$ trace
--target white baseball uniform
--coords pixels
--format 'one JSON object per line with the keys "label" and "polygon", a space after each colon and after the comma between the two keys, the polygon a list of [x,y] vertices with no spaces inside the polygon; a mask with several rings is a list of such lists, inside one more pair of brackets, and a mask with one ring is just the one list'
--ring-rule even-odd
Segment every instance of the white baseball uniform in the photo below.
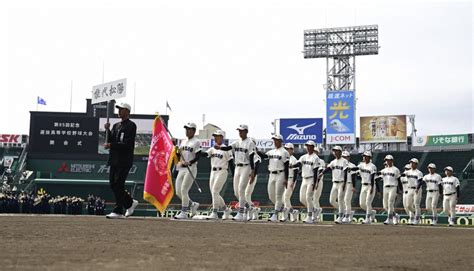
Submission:
{"label": "white baseball uniform", "polygon": [[414,217],[419,220],[421,213],[421,202],[422,194],[421,187],[418,192],[416,191],[419,183],[419,180],[423,179],[423,174],[420,170],[416,169],[412,169],[405,171],[405,176],[407,183],[408,188],[407,199],[406,198],[407,204],[407,208],[410,212],[409,214],[410,218]]}
{"label": "white baseball uniform", "polygon": [[359,199],[359,203],[361,208],[366,211],[367,218],[372,214],[372,205],[373,201],[376,191],[375,182],[373,182],[375,174],[377,173],[377,169],[375,165],[371,162],[367,163],[363,162],[358,165],[359,169],[359,174],[361,177],[361,189]]}
{"label": "white baseball uniform", "polygon": [[284,207],[290,210],[292,209],[291,198],[292,195],[294,190],[294,184],[295,186],[297,176],[295,174],[295,169],[291,169],[291,166],[295,165],[298,161],[292,154],[289,159],[289,164],[290,168],[289,173],[287,185],[285,189],[284,196]]}
{"label": "white baseball uniform", "polygon": [[[178,164],[177,168],[178,170],[178,174],[176,180],[176,195],[181,199],[182,203],[182,210],[187,212],[192,202],[189,197],[189,191],[193,183],[193,178],[196,177],[197,171],[197,162],[189,166],[189,170],[185,167]],[[201,151],[200,141],[195,137],[188,139],[183,139],[179,147],[180,158],[180,162],[189,162],[195,159],[198,152]]]}
{"label": "white baseball uniform", "polygon": [[251,174],[250,157],[251,154],[255,153],[255,145],[250,138],[243,139],[245,140],[240,139],[236,141],[231,144],[234,154],[234,159],[236,167],[234,177],[233,183],[234,189],[234,193],[236,197],[239,201],[240,212],[243,213],[245,206],[247,202],[245,196],[245,192],[247,187],[249,183],[249,178]]}
{"label": "white baseball uniform", "polygon": [[[347,179],[344,191],[344,212],[347,217],[351,216],[352,210],[352,204],[353,190],[355,182],[355,172],[349,171],[347,177]],[[348,166],[349,169],[356,168],[355,164],[354,164],[350,162],[349,161]]]}
{"label": "white baseball uniform", "polygon": [[282,147],[271,150],[266,153],[266,155],[269,160],[268,171],[269,169],[269,179],[267,188],[270,201],[275,204],[275,212],[280,212],[283,208],[283,194],[284,194],[286,178],[285,173],[285,163],[289,161],[290,156],[287,150]]}
{"label": "white baseball uniform", "polygon": [[[321,162],[322,160],[318,157],[316,153],[311,154],[306,154],[300,157],[298,161],[301,165],[302,183],[300,189],[299,198],[300,196],[300,201],[303,205],[307,207],[308,214],[312,213],[315,206],[314,194],[315,194],[314,184],[314,180],[317,176],[314,175],[319,173],[313,171],[321,166]],[[319,186],[322,190],[323,183],[319,181]],[[319,198],[318,201],[319,204]]]}
{"label": "white baseball uniform", "polygon": [[442,178],[439,174],[435,173],[433,174],[428,174],[423,177],[423,180],[426,184],[426,191],[427,189],[426,198],[426,207],[427,211],[431,211],[434,220],[437,220],[437,208],[439,196],[439,187],[441,183],[442,185]]}
{"label": "white baseball uniform", "polygon": [[383,183],[383,207],[387,212],[389,216],[389,219],[392,219],[394,214],[394,205],[396,197],[397,191],[398,182],[398,178],[400,178],[400,172],[398,168],[393,166],[391,167],[387,167],[381,170],[381,172]]}
{"label": "white baseball uniform", "polygon": [[402,200],[404,209],[407,215],[410,216],[410,212],[411,212],[409,208],[408,197],[409,188],[408,187],[408,181],[405,175],[407,171],[405,168],[405,173],[404,171],[403,176],[400,177],[400,180],[402,184],[403,193]]}
{"label": "white baseball uniform", "polygon": [[228,167],[229,161],[233,159],[233,156],[231,151],[218,150],[213,147],[206,151],[211,160],[211,172],[210,176],[209,185],[212,197],[212,207],[213,211],[224,210],[225,208],[225,202],[220,193],[227,179],[228,173]]}
{"label": "white baseball uniform", "polygon": [[[249,183],[246,188],[245,192],[245,196],[247,203],[253,206],[252,195],[257,182],[258,177],[257,173],[256,175],[253,183]],[[254,159],[254,165],[260,164],[261,162],[261,157],[256,153],[255,152]]]}
{"label": "white baseball uniform", "polygon": [[456,208],[458,194],[457,196],[457,189],[460,185],[459,179],[453,176],[452,176],[450,177],[446,177],[442,178],[443,194],[443,212],[447,215],[448,215],[450,219],[454,220],[456,212],[455,208]]}
{"label": "white baseball uniform", "polygon": [[330,194],[330,203],[334,208],[338,210],[339,215],[342,216],[344,212],[344,206],[345,208],[344,199],[344,191],[343,187],[344,183],[344,175],[349,163],[347,160],[341,157],[330,162],[328,166],[332,171],[332,188]]}

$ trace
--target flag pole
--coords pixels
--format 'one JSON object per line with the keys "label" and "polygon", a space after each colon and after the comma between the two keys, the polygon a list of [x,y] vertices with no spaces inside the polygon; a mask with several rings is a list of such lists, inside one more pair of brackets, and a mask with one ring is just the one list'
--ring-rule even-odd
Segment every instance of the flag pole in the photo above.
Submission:
{"label": "flag pole", "polygon": [[[109,123],[109,100],[107,100],[106,111],[106,123]],[[103,59],[102,76],[102,84],[104,84],[105,72],[105,59]],[[108,133],[109,132],[105,131],[105,142],[103,143],[108,143]]]}
{"label": "flag pole", "polygon": [[70,112],[72,112],[72,105],[73,89],[73,80],[71,80],[70,93]]}

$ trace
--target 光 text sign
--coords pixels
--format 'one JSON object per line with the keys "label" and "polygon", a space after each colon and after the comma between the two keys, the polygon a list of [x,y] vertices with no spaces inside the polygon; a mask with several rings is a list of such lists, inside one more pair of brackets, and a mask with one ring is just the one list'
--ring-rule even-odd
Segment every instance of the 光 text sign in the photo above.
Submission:
{"label": "\u5149 text sign", "polygon": [[355,144],[356,140],[355,131],[355,119],[354,117],[355,113],[354,106],[355,94],[353,90],[342,90],[338,91],[327,91],[327,125],[326,144]]}
{"label": "\u5149 text sign", "polygon": [[312,140],[320,145],[322,142],[322,136],[323,118],[302,118],[300,119],[280,119],[279,125],[280,127],[280,133],[283,137],[283,143],[304,144],[307,140]]}

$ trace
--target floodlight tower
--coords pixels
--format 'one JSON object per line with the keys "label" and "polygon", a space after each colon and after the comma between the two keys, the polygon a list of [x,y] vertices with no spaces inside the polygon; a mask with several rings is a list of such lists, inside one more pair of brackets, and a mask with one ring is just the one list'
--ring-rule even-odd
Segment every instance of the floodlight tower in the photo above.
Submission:
{"label": "floodlight tower", "polygon": [[355,71],[355,57],[363,55],[377,55],[379,50],[378,39],[378,25],[368,25],[364,26],[356,26],[306,30],[304,32],[304,51],[303,49],[304,58],[326,58],[326,81],[325,88],[327,92],[343,90],[353,90],[355,95],[355,84],[356,80]]}
{"label": "floodlight tower", "polygon": [[346,90],[355,89],[355,56],[362,55],[374,55],[378,54],[378,25],[368,25],[366,26],[357,26],[333,28],[306,30],[304,32],[304,58],[326,58],[327,64],[327,72],[326,91],[337,90]]}

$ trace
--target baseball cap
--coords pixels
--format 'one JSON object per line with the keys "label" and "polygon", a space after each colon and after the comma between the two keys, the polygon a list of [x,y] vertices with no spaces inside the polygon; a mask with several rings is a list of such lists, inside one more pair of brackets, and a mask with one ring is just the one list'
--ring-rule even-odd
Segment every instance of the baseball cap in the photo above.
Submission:
{"label": "baseball cap", "polygon": [[337,150],[338,151],[342,151],[342,148],[339,146],[335,146],[331,149],[334,151]]}
{"label": "baseball cap", "polygon": [[224,136],[224,132],[221,130],[217,130],[211,135],[216,136]]}
{"label": "baseball cap", "polygon": [[185,123],[184,128],[191,129],[196,129],[197,127],[195,123],[190,122],[186,124]]}
{"label": "baseball cap", "polygon": [[436,169],[436,165],[434,163],[430,163],[428,166],[428,168],[431,168]]}
{"label": "baseball cap", "polygon": [[286,143],[284,146],[285,148],[290,149],[294,149],[294,145],[291,143]]}
{"label": "baseball cap", "polygon": [[391,155],[386,155],[384,159],[385,160],[394,160],[393,156]]}
{"label": "baseball cap", "polygon": [[418,164],[419,163],[418,159],[414,158],[413,158],[408,162],[412,162]]}
{"label": "baseball cap", "polygon": [[310,140],[308,140],[305,144],[306,146],[310,145],[308,146],[312,146],[316,147],[316,143],[314,141]]}
{"label": "baseball cap", "polygon": [[343,151],[342,154],[343,157],[350,157],[350,153],[347,151]]}
{"label": "baseball cap", "polygon": [[410,164],[406,164],[404,167],[404,169],[408,170],[411,169],[411,165]]}
{"label": "baseball cap", "polygon": [[447,170],[453,172],[454,171],[452,167],[450,166],[448,166],[444,168],[445,172]]}
{"label": "baseball cap", "polygon": [[363,156],[372,157],[372,153],[369,151],[365,151],[363,154]]}
{"label": "baseball cap", "polygon": [[121,103],[115,106],[115,107],[119,109],[127,109],[130,113],[131,109],[131,106],[127,103]]}
{"label": "baseball cap", "polygon": [[283,140],[283,137],[281,135],[277,134],[276,134],[272,136],[272,139],[281,140]]}
{"label": "baseball cap", "polygon": [[248,132],[248,125],[242,124],[241,123],[237,129],[238,130],[247,130]]}

